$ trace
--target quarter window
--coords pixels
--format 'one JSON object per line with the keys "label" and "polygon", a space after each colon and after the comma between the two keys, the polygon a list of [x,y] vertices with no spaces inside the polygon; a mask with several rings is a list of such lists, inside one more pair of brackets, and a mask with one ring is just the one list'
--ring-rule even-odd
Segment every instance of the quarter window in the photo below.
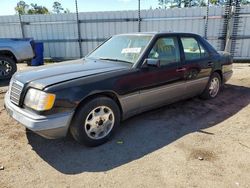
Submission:
{"label": "quarter window", "polygon": [[200,45],[196,39],[189,37],[184,37],[186,38],[181,38],[181,39],[183,46],[185,55],[185,59],[188,60],[193,60],[200,59],[206,57],[208,57],[208,54],[206,50]]}
{"label": "quarter window", "polygon": [[159,59],[162,66],[181,61],[180,60],[180,56],[179,47],[178,43],[177,38],[173,37],[169,37],[165,38],[162,38],[158,39],[154,46],[150,52],[148,58],[155,59]]}

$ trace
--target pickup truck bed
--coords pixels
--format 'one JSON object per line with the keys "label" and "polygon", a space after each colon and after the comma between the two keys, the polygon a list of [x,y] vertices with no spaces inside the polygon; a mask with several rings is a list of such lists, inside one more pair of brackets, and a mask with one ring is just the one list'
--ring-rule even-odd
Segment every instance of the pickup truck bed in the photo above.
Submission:
{"label": "pickup truck bed", "polygon": [[31,59],[35,56],[33,48],[34,46],[34,41],[31,39],[16,39],[14,38],[10,39],[6,38],[8,39],[0,39],[0,80],[3,79],[9,79],[16,71],[16,63],[32,60]]}

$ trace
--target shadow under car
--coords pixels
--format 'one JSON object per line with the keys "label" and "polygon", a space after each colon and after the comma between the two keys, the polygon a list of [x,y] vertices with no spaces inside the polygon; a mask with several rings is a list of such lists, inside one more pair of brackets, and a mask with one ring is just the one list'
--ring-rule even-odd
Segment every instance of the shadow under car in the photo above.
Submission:
{"label": "shadow under car", "polygon": [[[77,143],[71,138],[60,139],[56,140],[47,140],[29,131],[27,133],[28,140],[34,151],[45,161],[50,165],[59,171],[65,174],[76,174],[84,172],[97,172],[109,170],[125,164],[142,157],[170,144],[183,136],[193,132],[200,132],[212,136],[213,134],[202,130],[215,125],[227,119],[235,114],[250,103],[250,88],[233,85],[225,85],[223,90],[219,96],[212,100],[202,100],[195,98],[179,102],[168,106],[144,113],[124,121],[116,133],[112,140],[105,144],[94,148],[88,148]],[[123,144],[117,144],[118,140],[122,140]]]}

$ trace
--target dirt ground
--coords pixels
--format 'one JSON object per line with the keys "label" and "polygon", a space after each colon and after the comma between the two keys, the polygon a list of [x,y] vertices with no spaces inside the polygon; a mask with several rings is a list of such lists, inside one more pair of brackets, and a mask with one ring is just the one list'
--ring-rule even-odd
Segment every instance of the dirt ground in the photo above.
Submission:
{"label": "dirt ground", "polygon": [[206,101],[196,98],[173,104],[166,107],[139,115],[124,122],[112,141],[95,148],[88,148],[80,145],[70,138],[55,140],[47,140],[29,131],[26,132],[25,128],[9,117],[3,107],[4,87],[0,88],[0,166],[4,166],[4,170],[0,170],[0,187],[127,187],[237,187],[250,187],[250,64],[234,64],[234,75],[217,98],[213,100]]}

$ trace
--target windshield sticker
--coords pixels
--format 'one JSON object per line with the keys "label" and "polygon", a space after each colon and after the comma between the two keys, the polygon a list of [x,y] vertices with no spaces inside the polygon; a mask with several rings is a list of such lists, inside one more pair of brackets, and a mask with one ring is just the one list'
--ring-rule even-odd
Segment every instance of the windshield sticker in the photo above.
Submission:
{"label": "windshield sticker", "polygon": [[121,53],[123,54],[126,53],[140,53],[141,49],[142,48],[126,48],[122,49]]}

